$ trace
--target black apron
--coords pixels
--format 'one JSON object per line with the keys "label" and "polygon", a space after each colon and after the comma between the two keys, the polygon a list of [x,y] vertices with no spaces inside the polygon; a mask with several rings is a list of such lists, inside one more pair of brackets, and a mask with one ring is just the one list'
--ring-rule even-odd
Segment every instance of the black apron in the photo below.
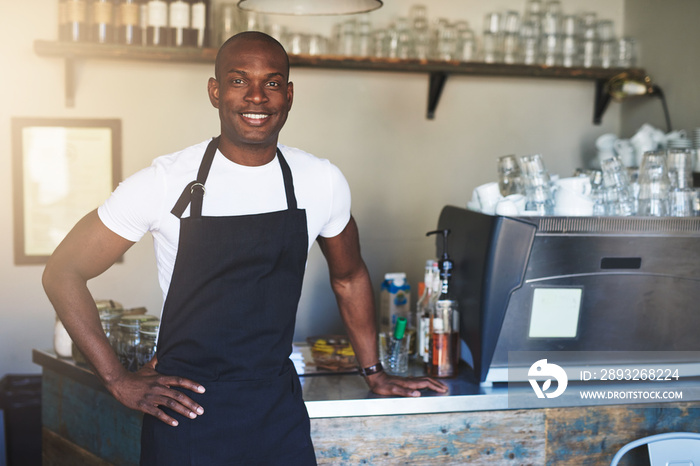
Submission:
{"label": "black apron", "polygon": [[218,136],[208,145],[195,180],[187,186],[171,213],[180,217],[191,202],[190,217],[180,219],[179,245],[169,290],[165,301],[157,348],[157,372],[189,378],[205,386],[205,394],[180,390],[204,408],[204,414],[193,420],[161,407],[178,421],[178,427],[169,426],[152,416],[144,415],[141,448],[141,465],[303,465],[316,464],[310,433],[310,423],[303,400],[298,376],[289,358],[308,248],[306,212],[297,208],[291,171],[279,148],[277,155],[282,170],[288,210],[260,214],[224,217],[201,217],[206,179],[218,146]]}

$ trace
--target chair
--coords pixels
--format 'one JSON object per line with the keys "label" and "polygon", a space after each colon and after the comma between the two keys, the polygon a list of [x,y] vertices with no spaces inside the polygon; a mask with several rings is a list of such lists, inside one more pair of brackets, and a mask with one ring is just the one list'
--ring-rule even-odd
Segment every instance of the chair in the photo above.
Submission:
{"label": "chair", "polygon": [[5,440],[5,430],[4,413],[3,409],[0,409],[0,466],[7,466],[7,456]]}
{"label": "chair", "polygon": [[682,432],[673,432],[649,436],[631,442],[625,445],[616,453],[611,462],[611,466],[617,466],[622,457],[629,451],[635,448],[643,445],[647,445],[649,453],[649,457],[651,466],[700,466],[700,433]]}

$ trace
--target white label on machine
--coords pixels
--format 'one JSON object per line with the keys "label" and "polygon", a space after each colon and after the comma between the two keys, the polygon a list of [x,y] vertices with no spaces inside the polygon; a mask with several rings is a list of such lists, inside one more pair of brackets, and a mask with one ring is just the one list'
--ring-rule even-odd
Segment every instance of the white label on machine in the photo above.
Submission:
{"label": "white label on machine", "polygon": [[582,292],[582,288],[534,288],[529,330],[529,338],[575,338],[577,334]]}

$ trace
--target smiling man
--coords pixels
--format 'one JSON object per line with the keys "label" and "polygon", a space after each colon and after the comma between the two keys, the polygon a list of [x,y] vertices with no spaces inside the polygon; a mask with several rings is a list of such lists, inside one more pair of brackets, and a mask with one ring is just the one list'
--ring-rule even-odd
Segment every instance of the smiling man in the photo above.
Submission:
{"label": "smiling man", "polygon": [[[294,100],[288,58],[280,43],[260,32],[245,32],[232,37],[221,47],[216,62],[216,77],[208,80],[209,99],[220,115],[220,136],[155,160],[151,166],[126,179],[102,206],[81,220],[56,250],[44,270],[44,289],[72,338],[110,392],[125,406],[144,412],[140,461],[145,465],[232,465],[236,464],[307,465],[316,463],[299,379],[289,358],[299,297],[309,248],[317,240],[328,263],[332,288],[367,384],[378,394],[419,397],[421,389],[446,390],[443,384],[428,378],[399,378],[386,375],[378,362],[373,296],[368,272],[360,254],[357,227],[350,213],[350,190],[341,172],[330,162],[277,142]],[[160,283],[164,299],[156,357],[136,373],[127,372],[120,364],[102,330],[94,300],[88,290],[86,281],[102,273],[148,232],[153,235]]]}

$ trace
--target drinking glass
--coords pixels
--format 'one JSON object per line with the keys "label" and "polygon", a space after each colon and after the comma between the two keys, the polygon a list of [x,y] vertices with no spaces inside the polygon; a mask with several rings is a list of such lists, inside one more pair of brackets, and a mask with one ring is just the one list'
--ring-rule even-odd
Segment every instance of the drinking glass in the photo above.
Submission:
{"label": "drinking glass", "polygon": [[556,35],[561,33],[561,17],[560,13],[547,11],[544,15],[543,19],[542,28],[542,33],[546,35]]}
{"label": "drinking glass", "polygon": [[617,49],[617,66],[625,68],[635,67],[637,59],[637,44],[634,38],[627,37],[619,38]]}
{"label": "drinking glass", "polygon": [[695,202],[696,192],[691,188],[682,188],[680,189],[675,189],[670,192],[670,215],[676,217],[688,217],[696,215],[695,212]]}
{"label": "drinking glass", "polygon": [[567,35],[562,38],[562,65],[566,67],[573,67],[578,66],[580,61],[579,50],[579,39],[575,36],[571,36]]}
{"label": "drinking glass", "polygon": [[635,211],[635,203],[633,191],[628,176],[627,169],[617,156],[601,161],[601,165],[603,177],[604,197],[606,215],[615,216],[627,216],[634,215]]}
{"label": "drinking glass", "polygon": [[372,40],[373,44],[372,48],[374,56],[378,58],[387,58],[389,54],[388,49],[388,32],[384,29],[378,29],[372,32]]}
{"label": "drinking glass", "polygon": [[294,55],[299,55],[308,54],[309,50],[309,37],[305,34],[297,32],[292,32],[287,34],[286,35],[286,46],[289,54]]}
{"label": "drinking glass", "polygon": [[599,40],[604,41],[609,41],[615,39],[614,28],[614,22],[611,20],[600,20],[597,24],[597,35]]}
{"label": "drinking glass", "polygon": [[694,164],[694,158],[695,154],[692,149],[678,149],[672,148],[667,151],[667,162],[670,185],[671,189],[692,187],[693,183],[692,172]]}
{"label": "drinking glass", "polygon": [[510,10],[503,13],[502,26],[502,31],[506,34],[518,34],[520,30],[520,15],[518,11]]}
{"label": "drinking glass", "polygon": [[469,62],[475,60],[476,39],[473,31],[467,28],[467,29],[458,29],[457,46],[456,54],[455,58],[464,62]]}
{"label": "drinking glass", "polygon": [[562,32],[561,43],[562,65],[566,67],[571,67],[578,66],[580,60],[579,56],[580,40],[580,21],[578,15],[566,15],[562,17]]}
{"label": "drinking glass", "polygon": [[600,40],[598,46],[598,60],[600,67],[605,68],[611,68],[617,64],[617,59],[616,61],[617,53],[616,51],[617,43],[615,40]]}
{"label": "drinking glass", "polygon": [[562,13],[562,5],[560,0],[548,0],[545,5],[545,13],[551,13],[559,15],[563,14]]}
{"label": "drinking glass", "polygon": [[411,6],[409,12],[409,16],[412,26],[413,30],[419,30],[428,29],[428,23],[427,6],[420,4],[415,4]]}
{"label": "drinking glass", "polygon": [[[323,55],[328,52],[328,48],[327,39],[323,36],[319,34],[315,34],[308,37],[308,55]],[[367,56],[361,54],[359,56]]]}
{"label": "drinking glass", "polygon": [[521,32],[521,57],[523,63],[529,65],[537,63],[539,50],[539,31],[533,21],[526,21],[522,23]]}
{"label": "drinking glass", "polygon": [[535,154],[533,155],[521,156],[519,160],[520,167],[523,174],[528,178],[539,176],[546,174],[546,170],[542,156],[539,154]]}
{"label": "drinking glass", "polygon": [[552,194],[550,177],[546,169],[541,155],[536,154],[520,157],[519,162],[525,191],[526,201],[525,211],[534,211],[539,215],[552,215],[554,208],[554,202]]}
{"label": "drinking glass", "polygon": [[499,35],[489,31],[485,31],[482,36],[483,56],[483,61],[486,63],[496,63],[501,62],[500,37]]}
{"label": "drinking glass", "polygon": [[503,52],[503,62],[509,64],[514,64],[520,62],[520,35],[508,33],[503,36],[502,44]]}
{"label": "drinking glass", "polygon": [[499,188],[501,195],[505,197],[509,195],[522,193],[521,176],[520,168],[516,158],[514,155],[507,155],[499,157],[497,164],[497,168],[499,180]]}
{"label": "drinking glass", "polygon": [[409,59],[415,57],[415,51],[414,36],[412,30],[409,25],[409,18],[397,18],[396,26],[398,35],[397,50],[397,57],[401,59]]}
{"label": "drinking glass", "polygon": [[338,51],[340,55],[349,56],[356,56],[357,34],[357,22],[354,20],[348,20],[342,23],[341,30],[340,42]]}
{"label": "drinking glass", "polygon": [[541,17],[544,12],[544,6],[541,0],[527,0],[526,3],[524,16],[529,20],[535,22],[539,25],[539,21],[541,21]]}
{"label": "drinking glass", "polygon": [[560,36],[556,34],[546,34],[541,37],[541,44],[540,62],[545,65],[550,66],[555,66],[561,64],[561,45]]}
{"label": "drinking glass", "polygon": [[438,60],[449,61],[455,59],[457,44],[457,32],[454,25],[446,21],[440,23],[437,35],[436,57]]}
{"label": "drinking glass", "polygon": [[216,41],[217,45],[221,45],[230,37],[241,31],[240,24],[240,11],[235,3],[223,3],[217,6],[218,13],[217,16],[217,21],[215,33]]}
{"label": "drinking glass", "polygon": [[383,332],[378,335],[378,339],[380,358],[382,365],[389,374],[401,376],[406,374],[408,370],[408,362],[411,334],[407,332],[401,340],[394,339],[390,333]]}
{"label": "drinking glass", "polygon": [[669,208],[669,204],[668,200],[670,185],[666,160],[666,151],[652,151],[644,153],[642,163],[639,174],[639,190],[638,215],[647,216],[664,216],[668,214]]}
{"label": "drinking glass", "polygon": [[484,24],[484,32],[489,32],[497,35],[501,33],[502,21],[500,13],[489,13],[485,15]]}
{"label": "drinking glass", "polygon": [[562,17],[562,33],[564,36],[575,37],[579,36],[580,32],[580,18],[576,15],[566,15]]}

